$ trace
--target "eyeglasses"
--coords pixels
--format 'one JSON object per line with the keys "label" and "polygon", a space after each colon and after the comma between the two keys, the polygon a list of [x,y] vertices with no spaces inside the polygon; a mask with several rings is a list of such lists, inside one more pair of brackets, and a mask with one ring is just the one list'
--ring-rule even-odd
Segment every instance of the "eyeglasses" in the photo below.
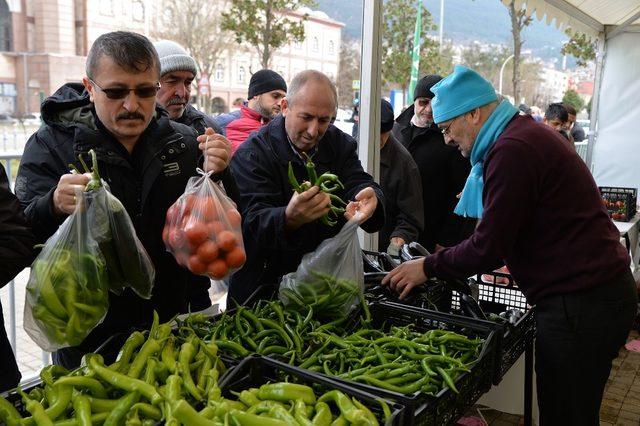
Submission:
{"label": "eyeglasses", "polygon": [[451,125],[452,125],[455,120],[455,117],[449,124],[446,128],[440,129],[443,135],[445,136],[449,135]]}
{"label": "eyeglasses", "polygon": [[138,98],[148,98],[155,97],[157,93],[161,86],[158,81],[155,86],[148,86],[132,88],[108,88],[104,89],[91,79],[88,80],[99,89],[110,99],[125,99],[132,90]]}

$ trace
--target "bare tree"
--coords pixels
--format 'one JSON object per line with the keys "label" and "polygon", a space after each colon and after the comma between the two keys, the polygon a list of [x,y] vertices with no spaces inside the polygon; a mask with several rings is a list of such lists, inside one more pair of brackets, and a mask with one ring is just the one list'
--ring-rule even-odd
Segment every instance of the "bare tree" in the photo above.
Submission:
{"label": "bare tree", "polygon": [[526,16],[526,8],[523,4],[520,9],[516,10],[515,0],[511,0],[508,7],[509,13],[511,20],[513,43],[513,52],[514,56],[513,63],[513,73],[512,77],[514,102],[519,103],[520,101],[520,87],[521,75],[520,71],[521,51],[524,41],[521,34],[522,30],[532,22],[532,18],[530,16]]}
{"label": "bare tree", "polygon": [[341,45],[339,72],[337,78],[338,104],[343,107],[348,106],[353,106],[354,95],[353,80],[359,80],[360,76],[360,69],[361,49],[360,44],[357,40],[350,39],[344,36]]}
{"label": "bare tree", "polygon": [[[222,13],[229,5],[229,0],[179,0],[181,1],[163,1],[164,12],[160,18],[161,24],[161,30],[153,35],[157,38],[162,38],[174,41],[182,45],[195,60],[201,73],[211,77],[217,64],[234,44],[234,33],[222,30]],[[201,97],[197,95],[198,102],[207,113],[211,108],[210,95]]]}

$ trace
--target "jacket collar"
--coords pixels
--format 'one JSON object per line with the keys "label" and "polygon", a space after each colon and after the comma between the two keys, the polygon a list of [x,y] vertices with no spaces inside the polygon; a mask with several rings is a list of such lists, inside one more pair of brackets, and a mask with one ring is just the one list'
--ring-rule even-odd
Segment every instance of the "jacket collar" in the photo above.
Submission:
{"label": "jacket collar", "polygon": [[261,122],[263,124],[267,122],[268,120],[264,118],[261,114],[245,105],[241,105],[241,116],[253,120]]}
{"label": "jacket collar", "polygon": [[[292,150],[288,140],[285,125],[285,119],[280,113],[268,124],[261,129],[260,132],[268,144],[269,148],[283,166],[287,166],[289,162],[296,162],[300,163],[302,161]],[[338,136],[334,134],[339,130],[331,124],[322,139],[318,142],[316,154],[314,155],[313,160],[316,165],[321,164],[329,168],[335,155],[334,149],[330,141],[333,138]]]}

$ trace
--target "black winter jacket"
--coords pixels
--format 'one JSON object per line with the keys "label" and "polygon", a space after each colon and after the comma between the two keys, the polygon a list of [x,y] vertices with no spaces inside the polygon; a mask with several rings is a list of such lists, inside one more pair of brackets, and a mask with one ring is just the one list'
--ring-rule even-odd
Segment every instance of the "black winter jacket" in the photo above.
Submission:
{"label": "black winter jacket", "polygon": [[[32,258],[35,239],[28,225],[19,202],[10,189],[7,176],[4,167],[0,163],[0,288],[14,278],[16,274],[29,265]],[[21,377],[3,322],[2,306],[0,303],[0,393],[18,385]]]}
{"label": "black winter jacket", "polygon": [[[284,125],[284,118],[279,115],[244,142],[232,157],[231,166],[241,195],[239,204],[243,218],[243,235],[248,261],[231,279],[229,297],[243,303],[259,284],[278,284],[281,276],[296,269],[303,255],[316,249],[323,240],[335,236],[346,221],[342,219],[332,228],[317,221],[304,225],[292,233],[285,232],[285,210],[294,192],[287,178],[288,165],[291,161],[298,182],[308,180],[303,162],[294,152],[288,141]],[[357,155],[355,141],[337,128],[331,125],[317,146],[317,151],[313,158],[318,175],[330,171],[338,175],[345,187],[343,191],[335,192],[345,201],[352,200],[359,191],[370,185],[375,190],[378,200],[378,206],[373,216],[361,226],[367,232],[377,232],[384,225],[384,199],[381,189],[363,169]]]}
{"label": "black winter jacket", "polygon": [[184,124],[195,129],[198,135],[202,135],[207,127],[211,127],[217,134],[222,134],[222,130],[214,118],[196,109],[191,104],[187,104],[181,117],[175,121],[179,123]]}
{"label": "black winter jacket", "polygon": [[[66,217],[53,214],[53,193],[61,176],[69,171],[69,163],[79,166],[77,155],[87,156],[92,147],[97,153],[101,177],[109,184],[112,193],[121,201],[132,220],[138,236],[151,258],[156,270],[156,279],[151,300],[143,300],[127,288],[120,297],[110,293],[110,307],[104,322],[94,329],[78,348],[80,352],[92,351],[111,335],[135,327],[143,327],[151,322],[153,309],[157,310],[162,320],[166,320],[176,314],[187,312],[190,304],[193,311],[210,305],[208,294],[209,281],[206,277],[196,276],[180,266],[165,248],[162,235],[167,210],[184,191],[188,180],[202,163],[202,155],[197,145],[195,131],[187,126],[171,121],[162,109],[158,107],[155,116],[140,138],[131,154],[114,138],[110,135],[99,121],[87,94],[79,84],[67,84],[44,102],[42,108],[43,125],[27,142],[18,173],[16,191],[28,218],[32,221],[37,236],[41,242],[52,235]],[[223,182],[227,188],[236,188],[228,169],[223,174]],[[198,292],[189,291],[193,286]]]}
{"label": "black winter jacket", "polygon": [[385,225],[379,233],[379,251],[386,251],[392,237],[402,237],[406,243],[417,241],[424,227],[424,213],[421,178],[417,166],[406,148],[391,134],[385,145],[380,152],[380,182],[385,198]]}
{"label": "black winter jacket", "polygon": [[446,145],[442,134],[435,124],[427,128],[419,128],[409,123],[414,114],[414,108],[412,104],[396,120],[393,130],[393,135],[407,148],[417,165],[422,178],[422,185],[424,209],[424,229],[418,241],[430,251],[434,250],[436,244],[444,246],[452,246],[467,238],[472,233],[475,226],[475,220],[461,217],[453,213],[458,200],[455,196],[462,191],[471,167],[469,160],[463,157],[456,147]]}

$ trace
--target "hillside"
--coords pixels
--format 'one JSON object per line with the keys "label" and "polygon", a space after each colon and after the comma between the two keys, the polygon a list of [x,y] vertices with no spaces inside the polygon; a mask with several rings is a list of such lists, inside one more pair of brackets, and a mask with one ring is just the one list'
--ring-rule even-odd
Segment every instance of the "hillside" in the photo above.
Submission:
{"label": "hillside", "polygon": [[[507,9],[499,0],[445,0],[444,38],[452,40],[455,44],[466,44],[476,40],[485,43],[511,44],[510,21]],[[552,26],[534,19],[531,25],[524,30],[524,49],[530,49],[534,55],[547,59],[560,59],[559,51],[563,43],[567,38],[564,33]],[[361,33],[362,15],[362,2],[357,0],[350,1],[338,0],[317,0],[318,8],[326,13],[332,18],[345,23],[345,36],[359,38]],[[440,0],[423,0],[427,10],[431,13],[435,23],[439,24],[440,6]]]}

